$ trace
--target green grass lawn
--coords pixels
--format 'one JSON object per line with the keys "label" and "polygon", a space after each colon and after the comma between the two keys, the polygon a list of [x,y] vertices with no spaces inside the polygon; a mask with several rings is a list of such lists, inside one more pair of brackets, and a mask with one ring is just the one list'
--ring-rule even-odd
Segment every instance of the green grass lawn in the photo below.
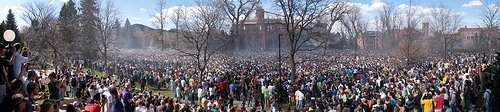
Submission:
{"label": "green grass lawn", "polygon": [[[175,97],[175,93],[173,91],[169,91],[164,87],[160,87],[160,89],[159,89],[155,86],[147,86],[146,85],[145,90],[149,92],[150,91],[154,92],[152,93],[154,94],[158,94],[159,91],[161,95],[168,97]],[[136,90],[140,90],[141,88],[140,89],[141,85],[139,84],[137,84],[135,88]]]}
{"label": "green grass lawn", "polygon": [[[100,71],[96,70],[92,70],[96,75],[98,78],[104,77],[104,73]],[[86,72],[87,71],[92,69],[90,68],[84,67],[86,68],[82,69]]]}
{"label": "green grass lawn", "polygon": [[[160,92],[160,94],[168,97],[175,97],[175,95],[173,91],[169,91],[164,87],[162,87],[159,89],[158,90],[156,86],[148,86],[144,88],[149,91],[153,91],[154,94],[158,94],[156,93]],[[100,77],[104,77],[104,73],[97,70],[92,70],[96,75],[96,76],[100,78]],[[139,90],[140,90],[140,84],[137,84],[136,88],[134,89]],[[84,68],[84,72],[85,71],[91,70],[91,68],[86,68],[88,67]]]}

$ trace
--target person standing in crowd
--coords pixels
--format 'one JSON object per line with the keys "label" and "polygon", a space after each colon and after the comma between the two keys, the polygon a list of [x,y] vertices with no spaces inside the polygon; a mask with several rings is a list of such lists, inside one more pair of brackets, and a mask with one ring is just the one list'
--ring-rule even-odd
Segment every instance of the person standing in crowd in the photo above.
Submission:
{"label": "person standing in crowd", "polygon": [[57,112],[55,104],[54,104],[50,101],[44,101],[43,104],[40,105],[40,112]]}
{"label": "person standing in crowd", "polygon": [[303,108],[304,98],[304,94],[299,90],[298,89],[295,93],[295,96],[296,100],[295,98],[296,102],[296,108],[299,109]]}
{"label": "person standing in crowd", "polygon": [[23,65],[27,62],[29,61],[29,57],[28,59],[29,53],[27,48],[23,48],[20,43],[16,43],[13,45],[14,49],[14,58],[13,62],[14,62],[13,68],[14,74],[14,78],[21,80],[23,76],[21,73]]}
{"label": "person standing in crowd", "polygon": [[85,111],[92,112],[101,112],[101,105],[99,104],[100,100],[97,100],[101,98],[96,98],[101,96],[98,96],[94,95],[92,99],[90,100],[89,101],[89,105],[88,103],[85,107]]}
{"label": "person standing in crowd", "polygon": [[78,78],[75,74],[72,74],[70,80],[71,97],[74,98],[76,98],[77,91],[78,85],[78,80],[77,82]]}
{"label": "person standing in crowd", "polygon": [[28,90],[30,89],[27,89],[28,84],[31,82],[35,82],[37,78],[37,73],[36,75],[35,71],[28,71],[28,77],[24,79],[23,80],[23,93],[24,95],[28,95]]}
{"label": "person standing in crowd", "polygon": [[32,107],[27,105],[28,103],[26,102],[28,102],[24,97],[22,94],[16,94],[12,96],[11,100],[12,105],[11,105],[13,109],[13,112],[28,112],[28,108],[30,108]]}
{"label": "person standing in crowd", "polygon": [[34,111],[34,107],[36,103],[35,100],[35,96],[38,95],[39,91],[39,88],[37,83],[33,82],[29,82],[27,86],[28,94],[28,99],[26,103],[27,107],[26,112],[32,112]]}
{"label": "person standing in crowd", "polygon": [[486,89],[483,95],[483,106],[482,106],[486,112],[492,112],[492,108],[491,103],[493,99],[491,99],[493,95],[491,94],[492,92],[490,88],[491,88],[491,85],[487,85],[489,86],[486,86]]}
{"label": "person standing in crowd", "polygon": [[59,88],[61,85],[61,83],[57,80],[57,76],[56,73],[53,72],[49,74],[50,83],[49,81],[48,85],[49,95],[49,99],[53,101],[57,101],[60,100],[60,93]]}
{"label": "person standing in crowd", "polygon": [[437,93],[438,95],[433,99],[434,103],[434,112],[441,112],[443,111],[444,95],[443,95],[444,93],[438,90]]}
{"label": "person standing in crowd", "polygon": [[123,104],[120,99],[121,99],[118,91],[115,87],[111,87],[109,90],[111,95],[112,95],[113,98],[110,110],[108,111],[113,112],[125,112],[125,108]]}
{"label": "person standing in crowd", "polygon": [[18,94],[22,94],[22,90],[23,84],[22,86],[22,81],[18,80],[19,79],[15,79],[13,80],[12,80],[10,84],[9,83],[10,87],[9,90],[8,88],[7,94],[4,99],[2,103],[3,104],[1,109],[4,110],[13,110],[13,106],[10,104],[13,102],[11,98],[15,95]]}
{"label": "person standing in crowd", "polygon": [[269,87],[267,87],[263,85],[262,87],[263,97],[264,95],[263,99],[264,97],[263,107],[265,108],[269,107],[270,103],[270,92],[268,88]]}
{"label": "person standing in crowd", "polygon": [[[7,56],[5,46],[4,44],[0,43],[0,102],[1,100],[2,102],[7,94],[7,88],[9,85],[10,79],[8,77],[8,73],[5,71],[8,71],[8,67],[11,62],[11,60],[13,56]],[[1,102],[0,103],[0,105],[3,105]]]}
{"label": "person standing in crowd", "polygon": [[422,111],[425,112],[433,112],[433,106],[432,95],[429,91],[429,93],[425,92],[422,97],[421,100],[421,102],[423,109]]}
{"label": "person standing in crowd", "polygon": [[135,109],[133,105],[134,101],[132,99],[133,97],[131,92],[132,88],[132,85],[130,83],[126,83],[125,86],[125,87],[122,91],[122,99],[123,105],[125,109],[126,112],[131,112],[135,110],[133,109]]}
{"label": "person standing in crowd", "polygon": [[112,111],[112,105],[114,100],[113,96],[110,91],[112,87],[113,88],[115,88],[111,85],[108,89],[109,90],[105,90],[103,93],[104,97],[105,95],[106,102],[102,105],[104,108],[103,110],[107,112],[108,111]]}

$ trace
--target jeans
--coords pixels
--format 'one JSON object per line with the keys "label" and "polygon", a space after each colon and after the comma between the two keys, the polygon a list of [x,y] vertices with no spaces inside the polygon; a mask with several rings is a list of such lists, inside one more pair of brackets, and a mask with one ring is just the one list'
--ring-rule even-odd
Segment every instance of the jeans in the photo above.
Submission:
{"label": "jeans", "polygon": [[77,88],[75,87],[71,87],[71,97],[76,98],[76,94]]}
{"label": "jeans", "polygon": [[456,108],[456,104],[452,104],[451,106],[450,104],[450,107],[452,111],[452,112],[456,112],[457,111]]}
{"label": "jeans", "polygon": [[59,96],[60,99],[64,99],[65,94],[65,90],[64,89],[60,89]]}
{"label": "jeans", "polygon": [[303,107],[303,100],[297,100],[296,103],[296,108],[299,109]]}
{"label": "jeans", "polygon": [[491,104],[489,105],[485,105],[485,111],[488,112],[492,112]]}
{"label": "jeans", "polygon": [[465,107],[466,111],[471,111],[472,109],[472,102],[469,100],[465,100]]}
{"label": "jeans", "polygon": [[264,107],[268,107],[269,105],[269,97],[264,97]]}

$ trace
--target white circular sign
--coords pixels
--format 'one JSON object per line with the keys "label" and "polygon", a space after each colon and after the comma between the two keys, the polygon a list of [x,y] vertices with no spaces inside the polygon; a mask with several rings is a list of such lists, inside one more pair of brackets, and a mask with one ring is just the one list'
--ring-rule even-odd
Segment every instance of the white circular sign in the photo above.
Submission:
{"label": "white circular sign", "polygon": [[10,30],[6,30],[3,35],[5,40],[5,41],[10,42],[11,42],[15,39],[15,35],[14,31]]}

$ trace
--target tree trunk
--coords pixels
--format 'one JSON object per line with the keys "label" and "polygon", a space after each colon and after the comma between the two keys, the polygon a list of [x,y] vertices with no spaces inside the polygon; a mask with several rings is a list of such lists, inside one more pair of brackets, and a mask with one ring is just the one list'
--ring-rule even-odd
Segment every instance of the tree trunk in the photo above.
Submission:
{"label": "tree trunk", "polygon": [[58,58],[57,51],[55,47],[51,47],[53,48],[54,58],[53,64],[55,69],[55,73],[57,74],[59,69],[58,68]]}
{"label": "tree trunk", "polygon": [[105,75],[107,76],[108,75],[107,72],[107,64],[108,62],[107,51],[108,53],[107,49],[108,48],[104,49],[104,62],[103,66],[104,64],[103,69],[103,73],[107,74]]}
{"label": "tree trunk", "polygon": [[201,71],[198,73],[199,77],[200,85],[201,83],[203,78],[202,67],[200,59],[200,56],[198,56],[197,59],[197,63],[198,69]]}
{"label": "tree trunk", "polygon": [[295,84],[296,72],[296,68],[295,55],[296,51],[292,51],[290,54],[290,64],[291,68],[290,69],[292,70],[290,76],[292,82],[290,83],[293,85]]}

